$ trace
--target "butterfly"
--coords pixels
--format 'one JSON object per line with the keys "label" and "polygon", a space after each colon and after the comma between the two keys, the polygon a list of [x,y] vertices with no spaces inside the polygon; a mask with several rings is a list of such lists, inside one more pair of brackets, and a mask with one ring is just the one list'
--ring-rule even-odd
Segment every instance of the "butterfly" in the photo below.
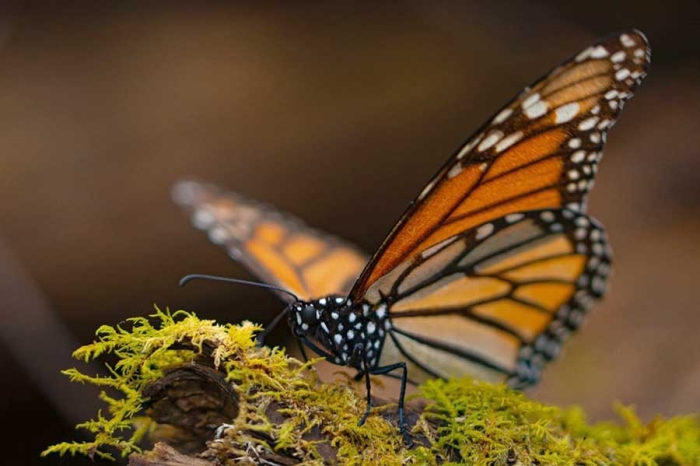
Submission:
{"label": "butterfly", "polygon": [[207,232],[211,241],[225,247],[229,255],[269,285],[288,304],[275,322],[285,315],[296,338],[333,364],[353,367],[367,382],[367,409],[359,424],[363,424],[370,412],[370,375],[391,374],[402,380],[398,406],[399,427],[405,437],[404,396],[407,383],[467,374],[490,381],[503,381],[518,389],[537,383],[544,365],[558,356],[561,346],[579,327],[590,309],[604,295],[612,257],[603,226],[586,214],[586,197],[593,185],[607,135],[626,103],[647,73],[651,51],[643,33],[629,29],[596,42],[525,89],[484,124],[438,171],[407,209],[371,258],[349,243],[309,227],[296,218],[268,206],[199,181],[185,180],[173,187],[174,200],[189,211],[194,226]]}

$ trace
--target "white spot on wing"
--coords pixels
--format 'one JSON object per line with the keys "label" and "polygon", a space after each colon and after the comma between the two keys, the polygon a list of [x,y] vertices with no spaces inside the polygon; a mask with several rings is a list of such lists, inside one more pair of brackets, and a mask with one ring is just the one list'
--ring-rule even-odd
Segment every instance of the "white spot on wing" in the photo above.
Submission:
{"label": "white spot on wing", "polygon": [[447,175],[449,179],[453,178],[459,175],[463,170],[461,163],[457,163],[449,170]]}
{"label": "white spot on wing", "polygon": [[205,229],[209,227],[215,221],[215,217],[210,211],[206,210],[198,210],[193,213],[191,221],[194,227],[198,229]]}
{"label": "white spot on wing", "polygon": [[621,81],[625,79],[630,76],[630,70],[626,68],[622,68],[615,73],[615,78],[617,81]]}
{"label": "white spot on wing", "polygon": [[575,149],[579,148],[581,145],[581,140],[578,138],[573,138],[569,140],[568,145],[570,148]]}
{"label": "white spot on wing", "polygon": [[446,246],[452,243],[458,239],[458,237],[454,236],[449,238],[431,246],[421,252],[421,257],[425,258],[431,256],[436,252]]}
{"label": "white spot on wing", "polygon": [[594,255],[595,254],[597,256],[602,256],[604,252],[604,251],[603,247],[601,243],[594,243],[591,248]]}
{"label": "white spot on wing", "polygon": [[621,42],[623,46],[627,47],[627,48],[635,46],[635,42],[631,39],[629,35],[623,33],[620,37],[620,42]]}
{"label": "white spot on wing", "polygon": [[225,228],[219,227],[215,227],[209,231],[208,236],[211,242],[218,245],[222,244],[229,238],[229,234],[227,232]]}
{"label": "white spot on wing", "polygon": [[523,136],[523,131],[518,131],[511,134],[504,138],[496,144],[495,150],[499,153],[505,150],[520,140]]}
{"label": "white spot on wing", "polygon": [[610,54],[609,53],[602,45],[598,45],[590,52],[590,56],[597,59],[606,57]]}
{"label": "white spot on wing", "polygon": [[483,134],[481,134],[463,147],[458,154],[456,158],[460,160],[466,156],[481,140],[483,138]]}
{"label": "white spot on wing", "polygon": [[583,131],[587,131],[593,128],[598,121],[599,121],[599,117],[591,117],[579,123],[578,128],[579,130]]}
{"label": "white spot on wing", "polygon": [[494,227],[492,223],[487,223],[477,228],[476,233],[476,240],[480,240],[491,235],[494,230]]}
{"label": "white spot on wing", "polygon": [[626,52],[622,50],[620,50],[612,55],[610,59],[613,63],[618,63],[623,61],[626,57]]}
{"label": "white spot on wing", "polygon": [[490,133],[478,146],[478,150],[482,152],[488,149],[498,142],[504,135],[503,131],[495,130]]}
{"label": "white spot on wing", "polygon": [[524,112],[528,118],[533,119],[539,118],[547,112],[548,106],[545,101],[538,100],[538,101],[524,109]]}
{"label": "white spot on wing", "polygon": [[539,93],[535,93],[524,100],[522,104],[522,108],[525,109],[539,101],[541,97]]}
{"label": "white spot on wing", "polygon": [[434,186],[434,182],[429,182],[424,188],[421,192],[418,197],[418,200],[423,200],[430,192],[433,188]]}
{"label": "white spot on wing", "polygon": [[549,223],[555,220],[555,218],[554,214],[550,211],[544,211],[540,213],[540,218],[544,221]]}
{"label": "white spot on wing", "polygon": [[506,216],[505,218],[508,223],[514,223],[519,221],[524,218],[524,214],[520,213],[514,213]]}
{"label": "white spot on wing", "polygon": [[176,204],[190,206],[194,204],[199,196],[201,189],[198,183],[193,181],[183,181],[176,184],[171,191],[171,197]]}
{"label": "white spot on wing", "polygon": [[571,157],[571,161],[575,163],[580,163],[584,160],[586,152],[582,150],[581,150],[574,152]]}
{"label": "white spot on wing", "polygon": [[577,102],[573,102],[566,104],[559,107],[555,110],[555,123],[559,124],[567,122],[573,119],[578,113],[580,109],[580,104]]}
{"label": "white spot on wing", "polygon": [[578,54],[575,59],[578,63],[588,58],[593,50],[593,47],[589,47]]}
{"label": "white spot on wing", "polygon": [[495,124],[499,124],[506,120],[506,119],[510,117],[513,112],[514,111],[510,108],[506,108],[500,112],[499,113],[493,120],[494,125]]}

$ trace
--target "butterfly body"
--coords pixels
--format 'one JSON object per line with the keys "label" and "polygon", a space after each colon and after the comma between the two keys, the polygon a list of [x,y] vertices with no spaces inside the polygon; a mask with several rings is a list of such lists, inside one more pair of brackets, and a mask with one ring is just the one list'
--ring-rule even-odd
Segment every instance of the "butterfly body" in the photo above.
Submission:
{"label": "butterfly body", "polygon": [[308,346],[334,364],[350,366],[363,372],[376,367],[386,333],[385,329],[387,322],[386,313],[373,308],[366,302],[354,303],[343,296],[335,295],[311,301],[298,301],[291,305],[289,324],[295,336],[301,339]]}
{"label": "butterfly body", "polygon": [[403,399],[407,381],[420,382],[429,378],[468,375],[521,388],[537,383],[543,367],[557,356],[563,343],[577,330],[594,304],[604,295],[612,257],[603,226],[587,215],[587,196],[593,185],[607,136],[625,104],[647,73],[651,52],[643,33],[631,29],[594,43],[528,87],[487,121],[443,166],[409,206],[373,256],[368,257],[351,244],[307,226],[293,216],[204,183],[185,180],[174,187],[174,200],[191,212],[194,226],[207,232],[212,242],[223,245],[231,256],[269,284],[287,291],[278,295],[287,302],[288,321],[296,337],[332,363],[357,369],[366,379],[369,407],[370,375],[401,371],[400,426],[403,432]]}

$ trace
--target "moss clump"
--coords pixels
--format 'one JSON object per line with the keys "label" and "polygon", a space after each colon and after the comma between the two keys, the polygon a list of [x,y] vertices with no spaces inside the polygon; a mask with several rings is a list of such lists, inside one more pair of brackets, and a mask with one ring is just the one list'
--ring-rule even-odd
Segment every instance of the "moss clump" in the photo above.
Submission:
{"label": "moss clump", "polygon": [[[462,464],[690,465],[700,465],[700,423],[696,417],[680,417],[643,424],[631,408],[617,407],[624,423],[588,425],[580,409],[560,409],[529,400],[522,394],[502,386],[468,380],[430,381],[421,387],[422,395],[429,402],[412,433],[426,440],[423,445],[408,449],[394,426],[378,415],[371,415],[363,427],[356,426],[366,407],[363,394],[340,382],[319,384],[311,367],[287,356],[283,349],[256,348],[254,335],[261,327],[250,323],[219,325],[182,311],[172,313],[157,311],[151,319],[130,318],[128,328],[104,326],[97,330],[98,340],[75,351],[74,357],[87,362],[106,354],[116,355],[117,361],[106,376],[88,376],[75,369],[64,371],[73,380],[97,385],[116,392],[118,396],[101,395],[108,408],[108,414],[78,425],[95,435],[91,442],[68,442],[52,446],[42,453],[81,454],[111,458],[114,450],[124,455],[140,451],[136,443],[155,428],[154,422],[143,416],[145,402],[144,390],[162,377],[169,369],[206,358],[225,378],[238,395],[238,411],[220,439],[209,443],[206,456],[226,464],[228,458],[250,458],[251,452],[284,452],[303,462],[319,464],[330,457],[339,464]],[[269,415],[274,405],[274,419]]]}
{"label": "moss clump", "polygon": [[467,380],[431,380],[421,387],[422,395],[433,402],[425,409],[424,418],[438,420],[435,438],[428,454],[422,458],[435,464],[434,458],[445,458],[446,452],[467,464],[618,465],[700,465],[700,422],[696,416],[678,417],[667,420],[656,419],[646,425],[637,417],[632,408],[619,405],[615,408],[623,420],[623,424],[603,423],[592,425],[586,423],[584,413],[578,408],[562,409],[529,400],[525,395],[502,386]]}

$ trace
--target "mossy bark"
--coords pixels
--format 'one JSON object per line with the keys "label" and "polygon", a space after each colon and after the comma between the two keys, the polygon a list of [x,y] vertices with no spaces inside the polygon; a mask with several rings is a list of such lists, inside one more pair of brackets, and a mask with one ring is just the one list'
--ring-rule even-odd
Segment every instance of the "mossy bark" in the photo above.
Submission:
{"label": "mossy bark", "polygon": [[421,399],[408,402],[407,423],[415,444],[408,446],[396,427],[396,403],[375,399],[373,411],[362,428],[357,425],[365,410],[364,384],[357,384],[358,390],[343,381],[320,383],[310,362],[305,364],[287,356],[283,350],[256,347],[255,334],[262,328],[252,324],[220,325],[181,311],[174,313],[158,311],[151,319],[131,318],[127,328],[104,326],[97,331],[98,340],[75,351],[74,357],[89,362],[109,353],[117,358],[116,364],[106,367],[107,376],[89,376],[75,369],[64,371],[72,380],[102,386],[118,396],[102,393],[101,398],[108,406],[107,412],[77,426],[93,433],[94,440],[86,442],[66,442],[49,447],[43,454],[81,454],[113,459],[113,452],[130,455],[130,465],[146,466],[163,465],[294,464],[403,465],[407,464],[570,465],[700,465],[700,422],[696,416],[682,416],[643,423],[630,407],[616,407],[623,423],[588,424],[580,408],[563,409],[538,403],[507,387],[467,379],[431,380],[420,387]]}
{"label": "mossy bark", "polygon": [[[273,450],[253,447],[246,450],[245,457],[241,456],[240,446],[235,447],[233,451],[227,451],[223,442],[216,442],[218,428],[236,418],[240,410],[238,393],[226,380],[226,374],[205,363],[204,357],[200,361],[169,369],[163,377],[144,389],[144,394],[149,400],[146,406],[148,416],[159,425],[150,437],[157,442],[151,451],[130,455],[129,466],[172,466],[186,464],[207,465],[211,466],[224,464],[229,456],[236,456],[239,463],[274,465],[289,465],[300,464],[299,448],[287,448]],[[315,461],[324,464],[336,464],[338,460],[338,448],[333,445],[333,439],[324,433],[324,426],[318,426],[303,433],[303,441],[314,444],[319,456]],[[265,406],[264,414],[279,430],[287,419],[283,405],[277,402],[270,402]],[[408,429],[412,430],[420,419],[425,402],[415,401],[407,405],[405,415]],[[269,445],[275,445],[275,440],[269,433],[252,430],[241,432],[245,438],[249,436]],[[386,408],[380,416],[394,426],[397,422],[396,410]],[[413,445],[429,446],[430,442],[423,434],[413,437]],[[397,405],[386,400],[373,396],[373,406]],[[437,421],[428,421],[432,429],[437,429]],[[219,429],[218,437],[224,432]]]}

